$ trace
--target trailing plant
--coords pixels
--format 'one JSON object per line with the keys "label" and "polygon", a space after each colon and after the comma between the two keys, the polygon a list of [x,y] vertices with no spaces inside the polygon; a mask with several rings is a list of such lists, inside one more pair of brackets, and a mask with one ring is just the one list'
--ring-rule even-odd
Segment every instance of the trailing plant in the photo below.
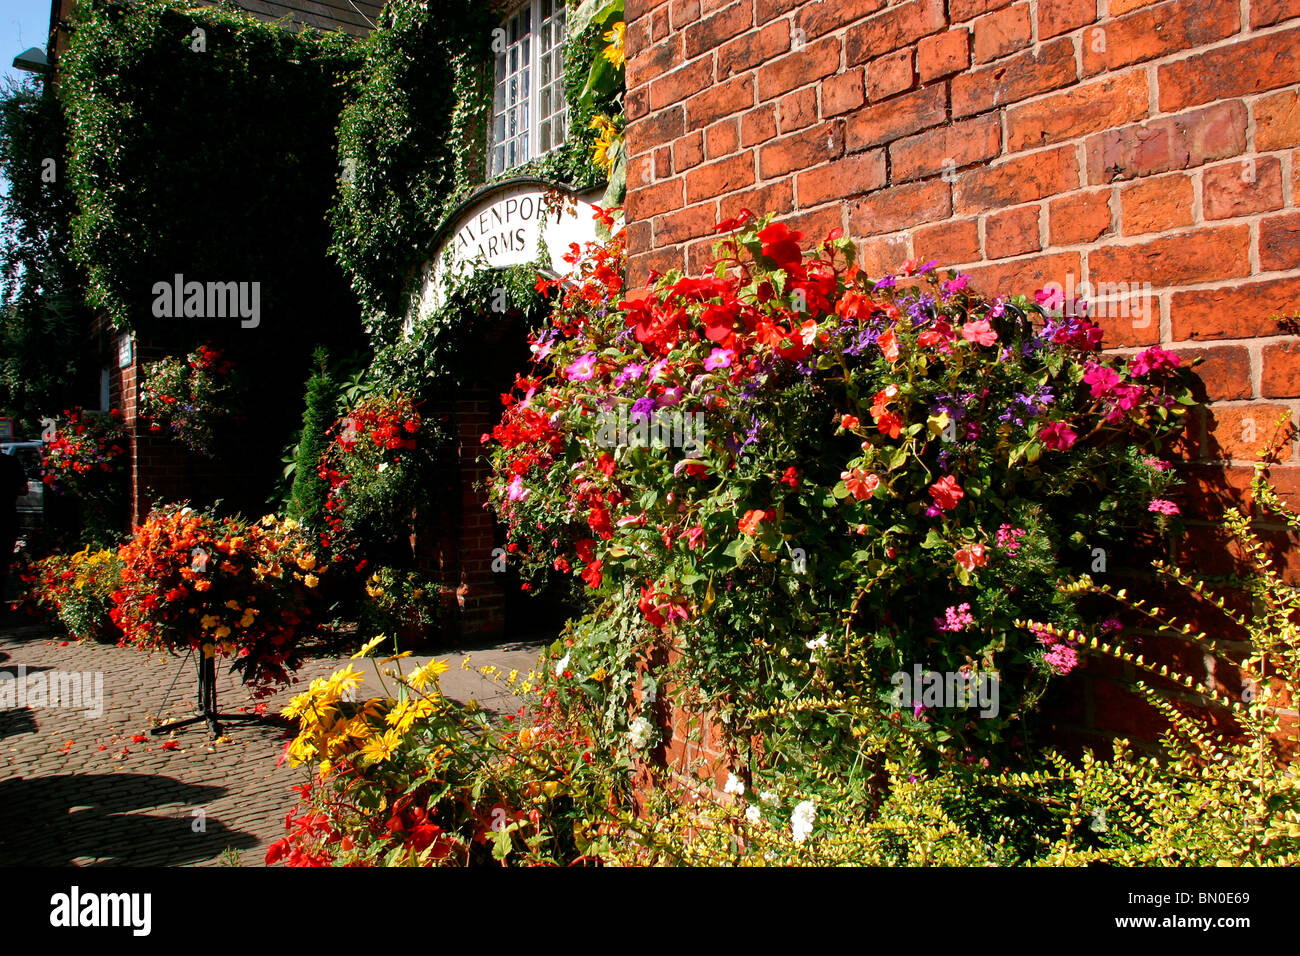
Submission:
{"label": "trailing plant", "polygon": [[437,582],[416,571],[381,566],[365,582],[366,599],[362,604],[358,617],[358,635],[365,640],[380,635],[393,635],[406,648],[429,637],[431,633],[448,623],[450,608],[444,603],[442,590]]}
{"label": "trailing plant", "polygon": [[317,465],[319,474],[328,487],[325,509],[325,531],[320,534],[320,544],[337,552],[398,547],[409,538],[416,509],[425,503],[429,490],[428,478],[435,454],[443,440],[435,423],[426,421],[412,397],[395,391],[366,398],[330,428],[329,446]]}
{"label": "trailing plant", "polygon": [[112,595],[120,583],[122,562],[115,549],[101,549],[93,552],[89,546],[74,554],[52,554],[36,563],[28,601],[35,607],[52,613],[72,636],[81,639],[107,640],[116,641],[122,635],[109,616],[113,606]]}
{"label": "trailing plant", "polygon": [[[772,710],[807,684],[798,662],[811,660],[837,691],[890,705],[900,722],[931,740],[929,755],[955,753],[1002,763],[1023,750],[1028,715],[1050,679],[1070,668],[1014,622],[1032,613],[1063,627],[1083,626],[1087,609],[1054,591],[1055,579],[1091,567],[1099,551],[1161,532],[1176,509],[1164,496],[1174,477],[1157,456],[1178,431],[1191,394],[1178,356],[1155,347],[1129,359],[1100,353],[1101,330],[1071,306],[1062,313],[1025,296],[980,297],[965,277],[910,263],[903,275],[871,279],[853,263],[853,245],[835,232],[804,257],[799,233],[747,214],[722,225],[715,267],[698,276],[662,275],[647,297],[622,302],[622,240],[592,249],[558,290],[550,328],[533,337],[536,364],[521,377],[491,438],[494,470],[490,491],[522,574],[538,582],[563,573],[580,578],[590,596],[588,626],[570,652],[577,672],[625,671],[626,654],[612,660],[599,622],[636,610],[642,621],[636,655],[662,687],[668,676],[717,716],[738,748],[761,731],[768,761],[806,767],[814,760],[852,764],[863,759],[848,718]],[[940,706],[918,694],[899,703],[896,676],[916,670],[994,684],[1000,694],[991,714]]]}
{"label": "trailing plant", "polygon": [[190,649],[210,658],[217,655],[232,658],[232,670],[239,671],[258,696],[275,692],[275,685],[288,683],[300,660],[299,640],[310,625],[314,592],[325,569],[316,544],[295,521],[268,515],[256,524],[178,505],[157,508],[119,551],[122,562],[121,584],[113,593],[112,619],[124,632],[124,641],[149,649]]}
{"label": "trailing plant", "polygon": [[225,358],[223,352],[208,345],[203,345],[182,359],[170,355],[144,366],[139,405],[139,417],[149,423],[150,432],[169,431],[171,435],[195,453],[212,458],[217,428],[237,414],[235,403],[239,387],[234,374],[234,363]]}

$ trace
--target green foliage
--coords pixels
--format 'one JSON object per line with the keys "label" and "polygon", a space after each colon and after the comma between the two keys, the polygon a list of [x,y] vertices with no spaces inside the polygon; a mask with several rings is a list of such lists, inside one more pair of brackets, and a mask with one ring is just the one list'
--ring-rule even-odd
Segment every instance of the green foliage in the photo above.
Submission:
{"label": "green foliage", "polygon": [[73,391],[86,349],[84,330],[86,314],[80,300],[77,271],[67,255],[73,206],[65,168],[66,130],[57,98],[43,81],[29,77],[20,82],[7,81],[0,99],[0,171],[7,183],[7,192],[0,200],[4,231],[0,254],[0,409],[15,418],[18,435],[37,435],[40,416],[75,402]]}
{"label": "green foliage", "polygon": [[304,403],[303,423],[294,457],[293,481],[286,510],[289,516],[312,528],[320,528],[323,523],[328,486],[318,473],[319,463],[328,446],[327,431],[333,423],[337,388],[328,366],[328,351],[319,347],[313,354],[313,370],[307,381]]}
{"label": "green foliage", "polygon": [[61,58],[60,93],[69,122],[71,184],[77,200],[72,249],[88,276],[88,300],[120,327],[135,326],[150,310],[153,285],[180,272],[201,280],[263,281],[262,314],[302,307],[304,291],[321,277],[328,237],[323,217],[335,185],[334,127],[355,58],[352,40],[340,35],[290,31],[224,7],[202,8],[159,0],[123,4],[114,0],[87,0],[78,4],[70,45]]}
{"label": "green foliage", "polygon": [[[485,157],[492,97],[492,31],[498,21],[488,6],[474,0],[426,4],[413,0],[394,0],[386,5],[377,29],[366,39],[357,95],[344,111],[338,128],[344,182],[331,218],[334,231],[333,253],[350,277],[377,347],[400,346],[402,322],[413,285],[447,216],[486,180]],[[569,102],[568,137],[562,146],[496,178],[536,177],[584,190],[598,184],[602,177],[589,160],[596,134],[589,128],[596,110],[612,110],[610,97],[580,103],[599,38],[599,28],[593,25],[568,41],[564,83]]]}

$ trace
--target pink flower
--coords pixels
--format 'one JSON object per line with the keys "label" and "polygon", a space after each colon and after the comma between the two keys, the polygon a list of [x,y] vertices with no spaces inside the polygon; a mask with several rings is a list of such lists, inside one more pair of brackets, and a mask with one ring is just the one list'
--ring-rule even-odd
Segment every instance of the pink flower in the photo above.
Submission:
{"label": "pink flower", "polygon": [[1058,286],[1055,288],[1044,288],[1035,291],[1034,296],[1036,303],[1042,306],[1049,311],[1059,309],[1064,303],[1064,294],[1062,289]]}
{"label": "pink flower", "polygon": [[1120,376],[1111,368],[1095,363],[1089,363],[1084,374],[1083,381],[1091,386],[1091,396],[1095,398],[1105,395],[1112,391],[1121,381]]}
{"label": "pink flower", "polygon": [[968,284],[969,276],[962,274],[951,280],[947,280],[941,284],[942,291],[947,294],[953,294],[965,290]]}
{"label": "pink flower", "polygon": [[991,327],[990,323],[986,318],[973,322],[969,322],[962,326],[961,331],[962,337],[967,341],[987,347],[993,345],[997,340],[997,334]]}
{"label": "pink flower", "polygon": [[594,353],[589,353],[572,362],[565,370],[565,376],[570,381],[583,381],[590,380],[594,374],[596,357]]}
{"label": "pink flower", "polygon": [[1078,665],[1077,651],[1065,644],[1054,644],[1044,654],[1044,660],[1053,671],[1059,675],[1066,675]]}
{"label": "pink flower", "polygon": [[959,632],[976,622],[970,612],[972,606],[968,603],[963,603],[958,606],[951,606],[946,609],[944,619],[935,619],[936,628],[941,631]]}
{"label": "pink flower", "polygon": [[734,354],[730,349],[724,349],[714,348],[711,353],[704,361],[704,368],[710,371],[720,368],[727,368],[731,366]]}
{"label": "pink flower", "polygon": [[967,571],[972,571],[977,567],[984,567],[987,563],[986,550],[982,544],[977,544],[970,547],[957,550],[954,555],[955,559],[959,565]]}
{"label": "pink flower", "polygon": [[1170,516],[1180,514],[1180,509],[1174,502],[1163,499],[1154,499],[1149,504],[1148,511]]}
{"label": "pink flower", "polygon": [[1041,429],[1038,437],[1049,450],[1062,451],[1069,449],[1075,442],[1078,436],[1065,422],[1052,422]]}
{"label": "pink flower", "polygon": [[930,486],[929,493],[939,508],[945,510],[954,509],[965,493],[952,475],[946,475]]}
{"label": "pink flower", "polygon": [[1129,367],[1134,375],[1143,376],[1167,368],[1175,368],[1181,364],[1181,358],[1177,354],[1163,349],[1158,346],[1153,346],[1129,360]]}
{"label": "pink flower", "polygon": [[509,484],[508,489],[508,500],[512,501],[525,499],[530,492],[523,484],[521,476],[516,475]]}

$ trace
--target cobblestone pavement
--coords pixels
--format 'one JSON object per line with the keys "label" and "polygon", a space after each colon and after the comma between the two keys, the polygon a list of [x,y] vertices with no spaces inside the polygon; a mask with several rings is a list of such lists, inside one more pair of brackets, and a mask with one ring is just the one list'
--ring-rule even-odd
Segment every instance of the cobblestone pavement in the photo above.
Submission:
{"label": "cobblestone pavement", "polygon": [[[0,708],[0,866],[37,865],[262,865],[268,844],[283,835],[283,820],[298,796],[290,787],[305,780],[306,769],[278,763],[287,735],[285,724],[230,722],[223,727],[224,739],[213,740],[202,722],[157,737],[148,733],[158,716],[164,721],[191,715],[198,678],[194,660],[102,644],[70,642],[45,627],[0,627],[0,682],[19,673],[48,675],[42,682],[55,687],[51,674],[86,673],[102,676],[102,713],[95,717],[83,708],[32,706]],[[526,639],[511,643],[439,652],[453,667],[440,678],[445,694],[460,701],[472,698],[497,713],[512,712],[522,704],[476,672],[459,666],[468,652],[474,667],[490,664],[527,673],[544,642]],[[253,712],[255,705],[244,686],[218,666],[218,706],[222,712]],[[303,681],[331,672],[347,658],[330,655],[310,658],[298,674]],[[292,685],[267,700],[266,714],[275,714],[302,685]],[[368,679],[362,693],[376,693],[377,680],[370,662],[362,661]],[[406,670],[430,659],[417,656],[402,662]]]}

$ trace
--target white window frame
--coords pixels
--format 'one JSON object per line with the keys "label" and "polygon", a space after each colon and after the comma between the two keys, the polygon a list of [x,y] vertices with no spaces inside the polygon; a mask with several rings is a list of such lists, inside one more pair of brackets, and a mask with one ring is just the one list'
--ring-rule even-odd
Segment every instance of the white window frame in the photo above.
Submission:
{"label": "white window frame", "polygon": [[[540,116],[542,63],[541,38],[543,0],[529,0],[513,8],[503,20],[500,28],[508,32],[509,22],[526,9],[530,11],[528,37],[528,64],[529,88],[521,101],[526,107],[528,118],[525,141],[526,157],[511,164],[503,151],[501,169],[495,168],[493,154],[496,148],[511,141],[505,137],[500,143],[496,139],[496,125],[498,114],[498,104],[496,96],[496,73],[499,61],[509,56],[510,49],[518,44],[509,44],[505,50],[494,54],[492,114],[488,132],[488,175],[494,177],[541,157],[563,145],[569,134],[569,113],[564,84],[564,58],[567,51],[567,13],[565,0],[552,0],[551,22],[553,30],[558,20],[560,39],[547,51],[548,55],[558,47],[560,54],[561,69],[548,86],[560,96],[561,108],[546,117]],[[540,150],[540,131],[543,120],[551,120],[552,140],[547,150]],[[563,117],[564,136],[557,141],[553,137],[554,119]]]}

